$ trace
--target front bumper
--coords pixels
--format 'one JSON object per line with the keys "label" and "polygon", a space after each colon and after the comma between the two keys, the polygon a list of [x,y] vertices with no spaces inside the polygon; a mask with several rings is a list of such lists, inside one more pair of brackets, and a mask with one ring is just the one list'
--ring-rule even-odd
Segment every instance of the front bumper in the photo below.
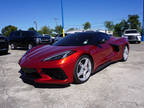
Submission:
{"label": "front bumper", "polygon": [[[69,83],[68,78],[64,72],[62,73],[59,71],[55,72],[57,71],[46,71],[46,69],[44,70],[43,68],[40,73],[38,72],[37,71],[35,68],[36,71],[34,72],[32,72],[28,71],[30,72],[22,71],[25,69],[21,69],[19,72],[21,73],[21,76],[20,76],[22,79],[30,81],[36,83],[42,83],[57,84],[68,84]],[[47,70],[51,70],[53,69],[49,69]],[[43,74],[40,74],[42,73],[43,71]],[[33,69],[28,69],[31,70]],[[59,70],[61,70],[60,68]]]}
{"label": "front bumper", "polygon": [[[21,78],[33,81],[33,82],[38,83],[55,84],[68,84],[73,82],[73,75],[75,64],[77,60],[77,57],[69,57],[65,58],[61,60],[52,61],[44,62],[34,63],[36,62],[30,63],[32,62],[24,62],[24,63],[20,61],[20,63],[19,63],[21,67],[20,74],[21,72]],[[26,70],[24,73],[23,69],[25,69],[36,70],[32,72],[36,75],[32,75],[29,73],[31,73],[30,71],[26,72]]]}
{"label": "front bumper", "polygon": [[129,36],[127,37],[129,42],[140,41],[141,41],[141,37],[139,36]]}

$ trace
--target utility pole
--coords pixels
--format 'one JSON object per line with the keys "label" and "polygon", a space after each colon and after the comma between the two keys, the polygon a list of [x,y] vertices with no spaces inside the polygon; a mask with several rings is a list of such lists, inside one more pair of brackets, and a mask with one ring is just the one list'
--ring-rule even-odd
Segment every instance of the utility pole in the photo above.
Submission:
{"label": "utility pole", "polygon": [[63,8],[63,0],[61,0],[61,11],[62,21],[63,33],[63,37],[65,37],[64,30],[64,21]]}
{"label": "utility pole", "polygon": [[36,32],[37,30],[37,22],[36,21],[33,22],[35,25]]}
{"label": "utility pole", "polygon": [[57,22],[58,18],[54,18],[56,25],[57,27]]}
{"label": "utility pole", "polygon": [[144,0],[143,1],[143,19],[142,23],[143,21],[142,32],[142,41],[144,41]]}

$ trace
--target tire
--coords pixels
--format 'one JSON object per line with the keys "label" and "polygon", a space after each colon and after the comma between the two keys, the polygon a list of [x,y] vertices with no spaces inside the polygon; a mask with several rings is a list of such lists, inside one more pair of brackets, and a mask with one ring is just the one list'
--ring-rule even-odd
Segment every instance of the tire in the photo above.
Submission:
{"label": "tire", "polygon": [[88,57],[90,56],[84,55],[82,56],[77,60],[74,71],[73,75],[74,81],[74,83],[79,84],[86,82],[90,77],[92,72],[92,69],[93,65],[91,59]]}
{"label": "tire", "polygon": [[12,43],[10,46],[11,46],[11,50],[15,50],[16,48],[15,44]]}
{"label": "tire", "polygon": [[127,61],[129,52],[128,47],[127,45],[126,45],[123,50],[122,59],[122,61]]}
{"label": "tire", "polygon": [[3,52],[6,54],[8,54],[8,50],[7,50]]}
{"label": "tire", "polygon": [[139,44],[142,42],[140,41],[136,42]]}
{"label": "tire", "polygon": [[29,50],[34,46],[32,44],[28,44],[27,47],[28,51]]}

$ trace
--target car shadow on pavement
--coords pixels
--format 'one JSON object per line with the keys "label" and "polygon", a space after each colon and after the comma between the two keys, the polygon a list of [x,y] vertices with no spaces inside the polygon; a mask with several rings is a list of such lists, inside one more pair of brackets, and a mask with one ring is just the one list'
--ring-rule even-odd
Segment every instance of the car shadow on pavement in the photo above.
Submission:
{"label": "car shadow on pavement", "polygon": [[19,47],[13,50],[22,50],[27,51],[28,49],[27,48]]}
{"label": "car shadow on pavement", "polygon": [[52,88],[52,89],[56,88],[54,89],[59,88],[65,88],[70,86],[70,84],[61,85],[63,84],[59,85],[60,84],[49,84],[35,83],[34,81],[23,79],[21,76],[20,78],[24,83],[34,86],[36,88]]}
{"label": "car shadow on pavement", "polygon": [[0,56],[3,56],[11,54],[12,53],[0,53]]}
{"label": "car shadow on pavement", "polygon": [[98,67],[95,72],[92,73],[92,76],[99,72],[103,70],[109,66],[118,62],[121,62],[121,60],[113,62],[109,62],[105,64]]}

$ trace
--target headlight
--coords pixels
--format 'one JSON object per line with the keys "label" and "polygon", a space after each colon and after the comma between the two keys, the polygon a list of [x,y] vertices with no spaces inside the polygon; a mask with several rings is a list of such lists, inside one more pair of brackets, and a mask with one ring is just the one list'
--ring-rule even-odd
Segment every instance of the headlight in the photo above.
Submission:
{"label": "headlight", "polygon": [[53,56],[43,59],[43,61],[46,61],[57,60],[67,57],[75,53],[77,51],[64,51],[66,52],[59,53]]}

